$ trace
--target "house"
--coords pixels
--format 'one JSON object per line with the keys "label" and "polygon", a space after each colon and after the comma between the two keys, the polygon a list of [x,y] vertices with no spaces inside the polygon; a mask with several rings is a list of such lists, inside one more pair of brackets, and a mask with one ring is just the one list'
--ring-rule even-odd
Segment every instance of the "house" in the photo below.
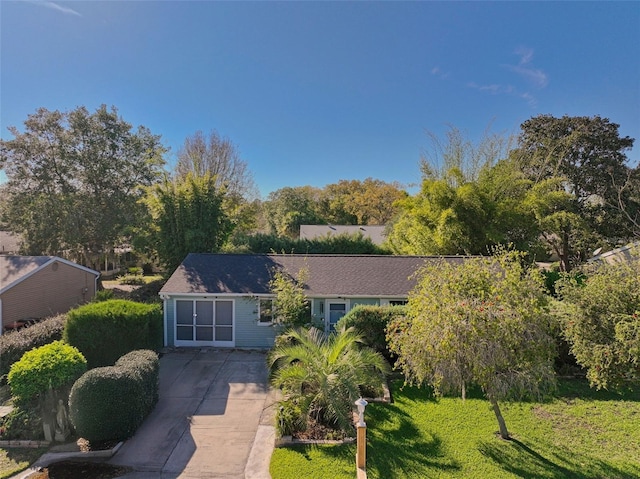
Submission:
{"label": "house", "polygon": [[65,312],[77,305],[88,302],[96,295],[98,272],[64,259],[53,256],[24,256],[0,255],[0,334],[6,329],[11,329],[27,319],[39,319]]}
{"label": "house", "polygon": [[313,239],[336,235],[348,235],[361,234],[363,238],[367,238],[371,240],[373,244],[382,245],[386,239],[385,232],[385,226],[347,225],[300,225],[300,239]]}
{"label": "house", "polygon": [[[313,319],[324,323],[326,329],[332,328],[339,319],[356,305],[385,305],[404,304],[416,283],[414,274],[425,262],[436,258],[413,256],[341,255],[275,255],[207,254],[189,254],[160,291],[164,304],[165,346],[203,346],[257,348],[272,347],[277,331],[273,326],[270,282],[274,270],[280,270],[294,277],[305,267],[309,272],[305,284],[305,293],[310,300]],[[463,256],[443,258],[448,261],[462,262]]]}
{"label": "house", "polygon": [[611,264],[622,262],[630,262],[634,260],[638,260],[640,257],[640,240],[601,254],[601,247],[596,251],[594,256],[588,260],[589,262],[600,261]]}

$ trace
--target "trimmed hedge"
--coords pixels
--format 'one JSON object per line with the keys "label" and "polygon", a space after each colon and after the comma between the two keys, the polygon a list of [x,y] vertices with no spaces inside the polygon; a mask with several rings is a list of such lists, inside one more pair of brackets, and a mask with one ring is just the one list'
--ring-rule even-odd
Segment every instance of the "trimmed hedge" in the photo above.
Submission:
{"label": "trimmed hedge", "polygon": [[0,383],[4,383],[11,366],[21,358],[23,354],[37,347],[43,346],[57,340],[62,339],[63,330],[67,317],[66,313],[45,319],[35,324],[17,331],[6,333],[0,336]]}
{"label": "trimmed hedge", "polygon": [[90,369],[97,367],[113,365],[118,358],[134,350],[141,349],[159,350],[162,346],[163,340],[163,318],[161,306],[157,304],[145,304],[124,300],[109,300],[107,301],[87,304],[69,312],[63,335],[65,341],[79,349],[85,356]]}
{"label": "trimmed hedge", "polygon": [[71,386],[86,370],[87,366],[85,359],[77,349],[60,341],[56,341],[50,344],[36,348],[24,354],[22,358],[11,366],[8,379],[12,394],[21,401],[28,401],[37,397],[44,393],[50,388],[56,390]]}
{"label": "trimmed hedge", "polygon": [[119,359],[114,366],[102,367],[90,370],[77,380],[72,389],[69,400],[69,411],[70,419],[78,435],[90,441],[122,440],[132,436],[157,403],[158,392],[159,363],[157,354],[152,351],[134,351]]}
{"label": "trimmed hedge", "polygon": [[344,328],[354,327],[363,337],[364,344],[383,354],[388,361],[393,361],[394,357],[387,347],[386,330],[387,326],[392,319],[398,316],[402,316],[406,314],[406,310],[405,306],[376,306],[358,305],[352,309],[344,316],[339,321],[336,326],[337,331]]}

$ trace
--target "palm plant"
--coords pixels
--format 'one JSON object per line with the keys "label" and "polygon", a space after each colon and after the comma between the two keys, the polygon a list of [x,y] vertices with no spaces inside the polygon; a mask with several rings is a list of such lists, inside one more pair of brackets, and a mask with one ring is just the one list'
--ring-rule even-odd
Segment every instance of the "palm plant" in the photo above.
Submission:
{"label": "palm plant", "polygon": [[[300,328],[293,329],[281,336],[268,357],[271,385],[282,389],[286,399],[285,404],[294,405],[298,411],[295,414],[306,423],[309,419],[347,432],[352,424],[351,416],[352,405],[362,394],[362,388],[380,388],[384,375],[390,371],[389,365],[381,354],[369,348],[363,346],[361,337],[351,328],[327,335],[320,330],[312,327],[308,329]],[[291,410],[285,413],[291,415]]]}

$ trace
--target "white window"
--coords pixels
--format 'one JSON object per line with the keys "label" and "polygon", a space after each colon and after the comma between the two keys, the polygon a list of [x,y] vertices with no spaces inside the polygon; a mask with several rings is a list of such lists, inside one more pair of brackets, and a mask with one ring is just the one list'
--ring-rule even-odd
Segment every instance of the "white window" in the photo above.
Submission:
{"label": "white window", "polygon": [[260,298],[259,301],[258,324],[261,325],[269,325],[273,324],[274,320],[274,300],[269,298]]}

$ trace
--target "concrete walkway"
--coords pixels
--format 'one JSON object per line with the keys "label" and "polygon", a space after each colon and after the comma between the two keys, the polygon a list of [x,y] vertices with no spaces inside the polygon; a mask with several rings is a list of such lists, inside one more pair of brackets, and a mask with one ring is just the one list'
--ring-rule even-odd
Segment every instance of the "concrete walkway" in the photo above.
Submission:
{"label": "concrete walkway", "polygon": [[273,412],[275,401],[267,386],[267,373],[264,354],[256,351],[194,349],[184,349],[167,353],[160,359],[160,399],[155,409],[132,438],[127,441],[108,463],[132,467],[136,471],[126,475],[124,479],[202,479],[206,478],[245,479],[270,479],[268,468],[274,441]]}

